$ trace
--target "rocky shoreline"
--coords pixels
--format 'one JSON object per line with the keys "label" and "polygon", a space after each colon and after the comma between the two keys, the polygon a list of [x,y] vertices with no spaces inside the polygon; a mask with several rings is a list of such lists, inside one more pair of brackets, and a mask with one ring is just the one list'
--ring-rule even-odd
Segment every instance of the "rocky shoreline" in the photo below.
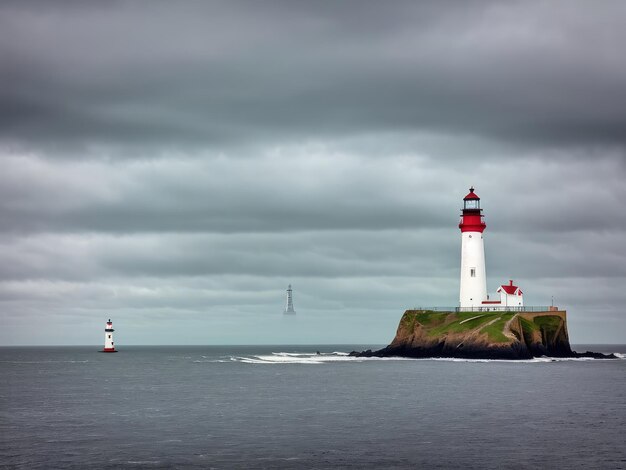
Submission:
{"label": "rocky shoreline", "polygon": [[352,351],[349,355],[355,357],[396,357],[419,358],[452,358],[475,359],[488,359],[492,360],[496,359],[500,360],[504,359],[515,360],[531,359],[537,357],[573,358],[613,359],[619,359],[615,354],[606,354],[597,352],[587,351],[583,353],[579,353],[574,351],[569,355],[565,356],[530,356],[526,357],[522,356],[514,357],[510,357],[492,353],[486,354],[478,353],[474,354],[452,355],[441,355],[424,352],[425,353],[412,351],[408,353],[384,349],[373,351],[370,349],[363,351]]}
{"label": "rocky shoreline", "polygon": [[409,310],[404,313],[397,330],[394,340],[386,347],[379,350],[354,351],[349,355],[359,357],[448,358],[521,360],[539,357],[617,359],[614,354],[605,354],[588,351],[583,353],[572,351],[569,342],[565,311],[527,312],[486,312],[482,313],[460,312],[439,312],[419,310]]}

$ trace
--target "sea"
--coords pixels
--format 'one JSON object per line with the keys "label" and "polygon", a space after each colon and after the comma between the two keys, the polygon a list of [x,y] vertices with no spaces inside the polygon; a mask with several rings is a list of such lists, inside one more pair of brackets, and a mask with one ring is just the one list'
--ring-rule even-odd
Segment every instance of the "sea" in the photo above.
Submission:
{"label": "sea", "polygon": [[101,354],[96,347],[0,347],[0,464],[1,468],[40,469],[150,469],[173,468],[224,469],[361,469],[404,468],[626,469],[626,345],[577,345],[573,349],[618,353],[621,359],[611,360],[542,358],[525,361],[357,358],[348,356],[349,351],[375,347],[371,345],[277,346],[121,346],[118,354]]}

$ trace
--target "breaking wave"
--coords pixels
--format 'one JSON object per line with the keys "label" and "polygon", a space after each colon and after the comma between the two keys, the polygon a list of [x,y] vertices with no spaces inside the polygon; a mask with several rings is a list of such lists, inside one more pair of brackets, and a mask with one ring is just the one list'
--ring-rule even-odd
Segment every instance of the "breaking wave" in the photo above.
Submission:
{"label": "breaking wave", "polygon": [[[354,357],[345,352],[337,352],[328,353],[309,353],[275,352],[267,354],[244,356],[231,356],[229,361],[250,364],[303,364],[318,365],[331,363],[352,362],[381,361],[427,361],[450,362],[489,363],[500,363],[517,364],[532,363],[537,364],[546,363],[576,361],[576,362],[595,361],[599,359],[589,358],[564,358],[542,357],[525,360],[474,359],[452,358],[417,358],[387,357],[383,358],[377,357]],[[626,354],[616,353],[619,358],[626,359]],[[210,362],[229,362],[221,359]]]}
{"label": "breaking wave", "polygon": [[247,357],[237,356],[231,357],[231,361],[253,364],[322,364],[332,362],[343,362],[357,360],[361,358],[350,357],[348,353],[341,352],[325,353],[300,353],[278,352],[264,355],[256,355]]}
{"label": "breaking wave", "polygon": [[231,361],[251,364],[311,364],[316,365],[329,363],[350,362],[379,361],[401,361],[412,360],[408,358],[376,358],[354,357],[345,352],[336,351],[331,353],[303,353],[281,352],[274,352],[270,354],[246,356],[235,356],[231,357]]}
{"label": "breaking wave", "polygon": [[56,363],[88,363],[88,360],[54,360],[32,361],[22,361],[18,360],[8,361],[2,360],[0,363],[21,364],[46,364],[51,363],[49,364]]}

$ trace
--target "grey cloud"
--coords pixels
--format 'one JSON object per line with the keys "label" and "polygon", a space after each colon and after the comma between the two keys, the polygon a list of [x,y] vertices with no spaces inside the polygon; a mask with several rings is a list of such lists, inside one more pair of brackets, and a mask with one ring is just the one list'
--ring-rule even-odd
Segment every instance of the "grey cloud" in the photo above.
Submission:
{"label": "grey cloud", "polygon": [[[233,159],[222,159],[218,161],[174,160],[129,164],[121,167],[97,162],[77,167],[72,163],[56,164],[37,159],[17,158],[6,160],[6,172],[0,178],[5,184],[5,198],[0,204],[6,230],[31,232],[44,231],[111,231],[125,233],[159,231],[195,231],[228,232],[292,231],[314,229],[400,227],[414,226],[416,218],[421,215],[422,224],[429,226],[440,217],[432,204],[425,203],[434,200],[436,193],[422,200],[418,206],[397,185],[413,186],[419,180],[423,180],[425,188],[433,184],[427,180],[427,173],[400,161],[400,168],[387,168],[383,162],[371,167],[361,165],[358,157],[346,155],[303,155],[298,158],[283,153],[244,162]],[[376,189],[374,179],[389,183],[385,189]],[[416,180],[409,180],[401,171],[415,173]]]}
{"label": "grey cloud", "polygon": [[324,3],[273,2],[256,5],[228,2],[141,5],[135,3],[91,4],[78,8],[72,3],[60,6],[5,4],[0,11],[3,61],[2,76],[11,86],[0,92],[0,134],[6,143],[52,149],[90,145],[129,145],[131,155],[144,149],[210,147],[357,135],[385,130],[410,134],[421,131],[481,136],[524,144],[624,144],[625,112],[620,103],[626,91],[626,68],[620,46],[624,41],[624,5],[620,2],[605,2],[602,9],[584,2],[519,2],[507,6],[487,1],[463,5],[443,2],[382,4],[378,2],[334,4]]}
{"label": "grey cloud", "polygon": [[149,234],[125,236],[44,235],[21,238],[2,239],[0,246],[0,261],[3,265],[2,278],[8,281],[46,280],[98,282],[125,276],[129,278],[150,277],[166,279],[170,277],[194,277],[224,275],[251,275],[283,279],[295,277],[351,278],[366,276],[407,276],[420,271],[436,276],[452,268],[451,261],[457,259],[449,253],[450,246],[456,247],[456,238],[447,233],[427,231],[416,233],[409,231],[353,231],[300,232],[296,235],[288,234]]}
{"label": "grey cloud", "polygon": [[[169,278],[192,278],[187,283],[193,286],[193,279],[208,276],[258,276],[279,284],[293,278],[353,279],[361,277],[415,278],[415,286],[428,279],[451,279],[458,282],[459,245],[456,230],[452,228],[447,230],[327,231],[292,234],[189,234],[112,236],[54,235],[34,236],[27,239],[2,239],[0,246],[0,261],[2,265],[2,279],[8,282],[42,281],[104,283],[121,278],[136,279],[147,277],[167,282]],[[486,236],[486,252],[492,290],[512,277],[524,284],[538,278],[552,277],[556,279],[585,278],[592,284],[606,278],[625,278],[626,272],[622,233],[602,233],[584,232],[535,236],[521,233],[516,235],[487,231]],[[246,291],[254,290],[254,286],[247,286]]]}
{"label": "grey cloud", "polygon": [[81,163],[57,162],[25,156],[4,159],[5,172],[0,177],[0,215],[4,222],[0,231],[16,233],[59,232],[220,232],[225,233],[294,232],[312,230],[440,229],[454,227],[461,201],[468,184],[475,184],[484,200],[489,227],[498,231],[530,232],[534,231],[625,230],[622,202],[626,196],[626,188],[623,184],[626,168],[620,160],[612,157],[563,159],[523,154],[518,157],[484,161],[476,156],[454,164],[425,157],[388,154],[384,160],[366,161],[356,154],[334,153],[332,147],[318,150],[288,146],[280,151],[243,160],[224,157],[217,159],[172,158],[155,161],[108,163],[97,161]]}
{"label": "grey cloud", "polygon": [[[489,291],[510,278],[520,282],[528,303],[545,306],[552,298],[569,312],[571,339],[582,342],[623,341],[626,213],[626,133],[626,64],[623,57],[625,8],[623,2],[393,2],[115,2],[4,2],[0,6],[0,253],[0,344],[99,343],[102,320],[112,315],[119,326],[121,345],[168,341],[178,343],[388,342],[403,308],[457,303],[460,247],[457,224],[462,197],[473,184],[483,201],[488,228],[485,235]],[[294,284],[297,317],[287,321],[281,314],[285,285]]]}

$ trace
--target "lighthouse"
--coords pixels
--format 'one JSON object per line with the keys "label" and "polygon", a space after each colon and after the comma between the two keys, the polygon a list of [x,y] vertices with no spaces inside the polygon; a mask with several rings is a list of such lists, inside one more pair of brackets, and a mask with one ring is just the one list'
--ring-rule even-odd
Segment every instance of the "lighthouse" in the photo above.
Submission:
{"label": "lighthouse", "polygon": [[290,283],[287,289],[287,291],[286,306],[284,312],[284,314],[294,314],[296,313],[293,306],[292,289],[292,287]]}
{"label": "lighthouse", "polygon": [[106,324],[105,331],[105,341],[104,348],[102,352],[112,353],[117,352],[114,347],[113,334],[114,330],[112,324],[112,320],[111,322],[110,318]]}
{"label": "lighthouse", "polygon": [[461,265],[460,288],[460,308],[469,308],[482,307],[487,297],[485,260],[483,234],[486,226],[480,205],[480,199],[471,186],[468,194],[464,197],[461,219],[459,226],[461,233]]}

